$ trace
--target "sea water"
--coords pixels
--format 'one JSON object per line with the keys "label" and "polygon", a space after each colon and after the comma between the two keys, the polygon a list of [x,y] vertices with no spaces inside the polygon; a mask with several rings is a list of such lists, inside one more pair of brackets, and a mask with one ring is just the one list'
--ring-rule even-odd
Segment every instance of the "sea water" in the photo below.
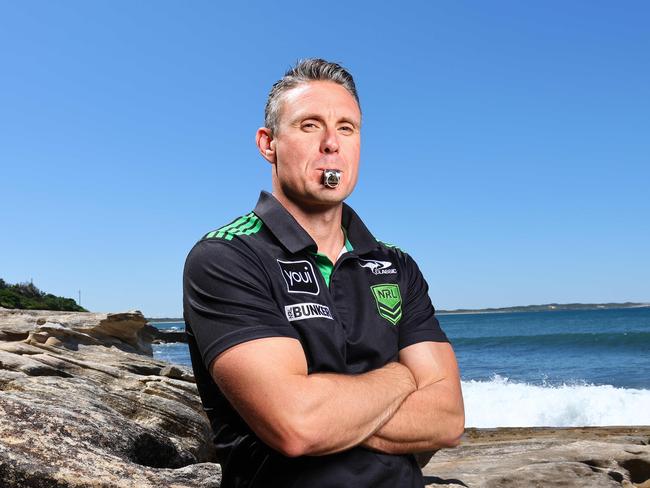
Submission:
{"label": "sea water", "polygon": [[[451,341],[457,356],[461,373],[467,427],[650,425],[650,307],[639,308],[507,313],[441,314],[438,319]],[[159,359],[190,366],[187,344],[154,345],[154,355]],[[155,324],[159,328],[182,330],[184,323]]]}

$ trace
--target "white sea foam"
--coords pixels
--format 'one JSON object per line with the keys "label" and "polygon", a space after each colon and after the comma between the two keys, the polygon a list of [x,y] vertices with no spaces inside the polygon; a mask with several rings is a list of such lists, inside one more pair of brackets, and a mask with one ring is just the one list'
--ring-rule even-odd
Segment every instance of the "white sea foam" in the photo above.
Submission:
{"label": "white sea foam", "polygon": [[650,425],[650,389],[628,389],[605,385],[599,386],[586,384],[581,385],[539,386],[523,383],[512,382],[505,378],[497,375],[490,381],[470,381],[462,382],[467,427],[521,427],[550,426],[557,427],[582,426]]}

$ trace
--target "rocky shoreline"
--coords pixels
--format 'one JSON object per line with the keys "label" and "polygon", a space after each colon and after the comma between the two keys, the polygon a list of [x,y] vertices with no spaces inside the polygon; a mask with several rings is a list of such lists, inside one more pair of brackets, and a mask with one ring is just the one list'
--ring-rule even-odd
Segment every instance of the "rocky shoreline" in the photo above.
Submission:
{"label": "rocky shoreline", "polygon": [[650,488],[650,426],[631,427],[534,428],[467,429],[461,445],[457,448],[439,451],[423,469],[428,486],[467,487],[495,488],[500,487],[571,487],[598,488],[603,487]]}
{"label": "rocky shoreline", "polygon": [[[0,488],[28,487],[41,488],[94,487],[155,488],[220,487],[220,467],[215,462],[210,427],[201,407],[191,370],[153,359],[151,344],[160,340],[140,312],[112,314],[12,310],[0,309]],[[650,427],[469,429],[460,447],[438,452],[423,469],[427,486],[468,487],[650,487]]]}
{"label": "rocky shoreline", "polygon": [[146,321],[140,312],[105,314],[0,310],[0,487],[122,487],[126,488],[195,487],[217,488],[220,483],[220,468],[214,462],[210,427],[202,409],[190,370],[152,359],[151,338],[145,328]]}

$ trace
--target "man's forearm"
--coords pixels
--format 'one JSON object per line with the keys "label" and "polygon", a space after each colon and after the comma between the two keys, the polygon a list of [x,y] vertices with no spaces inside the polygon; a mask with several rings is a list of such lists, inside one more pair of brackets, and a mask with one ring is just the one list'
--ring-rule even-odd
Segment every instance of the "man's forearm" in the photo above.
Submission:
{"label": "man's forearm", "polygon": [[442,380],[421,388],[409,395],[396,412],[377,432],[363,443],[365,447],[393,454],[409,453],[435,450],[445,447],[452,447],[457,445],[464,429],[464,411],[461,399],[459,403],[454,385],[447,381]]}
{"label": "man's forearm", "polygon": [[296,413],[302,420],[304,438],[307,444],[301,454],[314,455],[322,455],[344,450],[359,444],[374,433],[390,420],[403,402],[417,388],[409,369],[398,363],[391,363],[381,368],[361,375],[323,374],[314,374],[304,377],[301,392],[300,411]]}
{"label": "man's forearm", "polygon": [[213,378],[224,395],[250,428],[267,444],[287,456],[320,455],[341,451],[359,444],[379,429],[397,410],[406,397],[417,389],[417,384],[411,369],[405,365],[395,362],[364,374],[352,375],[329,373],[308,374],[307,361],[300,343],[295,339],[271,337],[247,342],[231,347],[213,361],[210,368]]}

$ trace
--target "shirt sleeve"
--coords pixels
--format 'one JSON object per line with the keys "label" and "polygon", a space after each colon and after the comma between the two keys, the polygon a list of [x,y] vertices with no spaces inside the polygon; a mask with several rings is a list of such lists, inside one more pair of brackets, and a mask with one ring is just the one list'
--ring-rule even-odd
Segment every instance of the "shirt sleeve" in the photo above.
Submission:
{"label": "shirt sleeve", "polygon": [[442,330],[438,321],[428,293],[428,285],[415,261],[408,255],[404,253],[406,275],[408,280],[407,291],[403,308],[403,318],[399,325],[399,350],[413,344],[426,341],[441,342],[450,342]]}
{"label": "shirt sleeve", "polygon": [[215,239],[201,241],[193,248],[186,260],[183,279],[183,292],[184,315],[189,334],[193,334],[204,364],[208,371],[211,361],[228,348],[247,341],[269,337],[289,337],[299,339],[298,334],[286,319],[274,300],[268,276],[255,254],[243,245]]}

